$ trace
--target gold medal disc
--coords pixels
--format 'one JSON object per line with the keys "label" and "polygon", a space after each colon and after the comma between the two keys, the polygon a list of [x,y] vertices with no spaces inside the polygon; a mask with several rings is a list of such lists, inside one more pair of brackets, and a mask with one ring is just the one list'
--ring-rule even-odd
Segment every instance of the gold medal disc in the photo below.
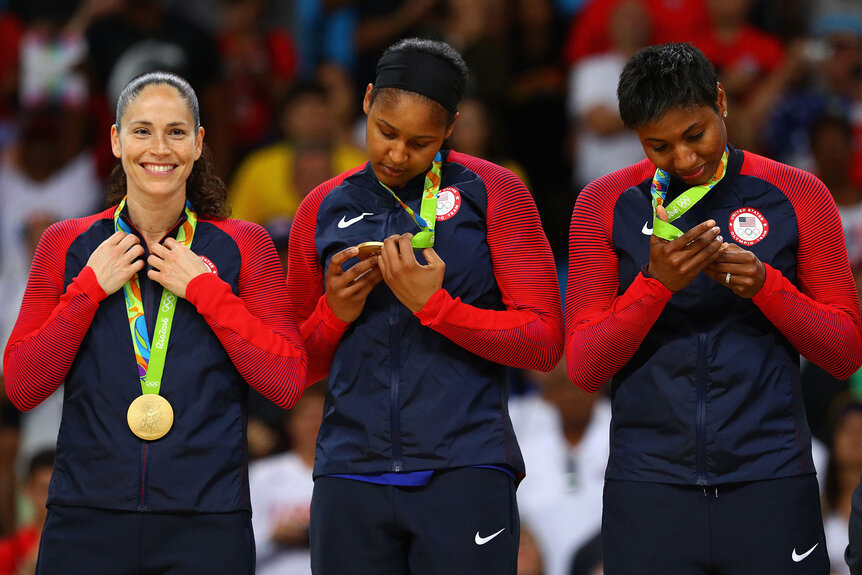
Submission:
{"label": "gold medal disc", "polygon": [[356,247],[360,250],[356,257],[361,260],[364,260],[374,255],[379,255],[383,246],[383,242],[375,241],[360,242]]}
{"label": "gold medal disc", "polygon": [[127,414],[127,422],[132,432],[138,437],[145,440],[155,440],[164,436],[170,429],[173,423],[174,415],[170,403],[163,397],[157,394],[143,394],[135,399],[130,405]]}

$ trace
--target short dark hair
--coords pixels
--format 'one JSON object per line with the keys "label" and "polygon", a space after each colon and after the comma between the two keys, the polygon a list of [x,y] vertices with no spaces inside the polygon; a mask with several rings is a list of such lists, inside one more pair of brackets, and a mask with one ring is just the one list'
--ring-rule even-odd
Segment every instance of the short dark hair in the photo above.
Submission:
{"label": "short dark hair", "polygon": [[[468,67],[461,54],[451,46],[445,42],[422,38],[407,38],[398,41],[387,48],[381,58],[389,54],[401,52],[417,52],[435,57],[451,67],[456,74],[460,85],[460,93],[463,94],[466,88],[468,73]],[[447,125],[454,123],[455,115],[437,102],[420,94],[416,94],[439,107],[446,112]],[[407,92],[396,88],[379,88],[375,86],[372,90],[369,101],[373,105],[378,96],[383,92],[389,90]]]}
{"label": "short dark hair", "polygon": [[620,115],[626,127],[635,129],[658,120],[670,109],[708,106],[717,111],[718,81],[714,67],[699,49],[690,43],[668,43],[666,44],[649,46],[638,51],[626,64],[621,72],[617,91]]}
{"label": "short dark hair", "polygon": [[[227,199],[227,187],[215,171],[211,154],[208,148],[205,144],[200,158],[195,162],[186,184],[186,196],[200,216],[216,218],[227,218],[230,214],[230,208]],[[168,72],[156,71],[142,74],[134,78],[125,86],[118,99],[116,110],[116,129],[120,130],[122,117],[130,102],[136,100],[147,86],[163,84],[174,88],[186,104],[194,119],[194,127],[195,133],[201,125],[198,99],[194,90],[186,80],[178,75]],[[121,162],[113,170],[107,183],[106,202],[108,206],[116,205],[127,193],[126,175]]]}

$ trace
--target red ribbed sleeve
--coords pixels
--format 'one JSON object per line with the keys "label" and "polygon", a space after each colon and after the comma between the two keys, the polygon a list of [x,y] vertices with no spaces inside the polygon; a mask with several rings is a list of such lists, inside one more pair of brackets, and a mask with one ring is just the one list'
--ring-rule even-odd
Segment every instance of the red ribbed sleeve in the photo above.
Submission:
{"label": "red ribbed sleeve", "polygon": [[81,232],[101,216],[93,216],[88,218],[64,221],[50,226],[40,240],[34,258],[19,315],[4,352],[4,368],[6,392],[12,402],[19,410],[26,411],[32,409],[57,389],[64,380],[99,305],[106,296],[91,269],[86,266],[64,291],[65,256],[70,245]]}
{"label": "red ribbed sleeve", "polygon": [[811,174],[747,152],[741,173],[762,178],[784,191],[793,206],[798,226],[797,282],[795,286],[777,270],[767,265],[767,279],[762,289],[752,300],[802,355],[837,378],[846,379],[858,370],[862,361],[862,326],[858,296],[848,262],[842,226],[836,206],[827,188]]}
{"label": "red ribbed sleeve", "polygon": [[241,253],[241,266],[238,281],[238,296],[233,293],[230,286],[215,274],[204,274],[195,278],[189,283],[186,296],[202,315],[213,330],[239,372],[247,383],[273,402],[285,408],[291,408],[301,396],[305,386],[307,359],[292,311],[287,301],[288,297],[281,264],[271,239],[262,227],[239,220],[222,220],[210,222],[233,237]]}
{"label": "red ribbed sleeve", "polygon": [[494,271],[506,311],[480,309],[464,303],[444,290],[439,290],[416,315],[423,324],[440,333],[474,354],[495,362],[513,367],[549,371],[559,363],[563,347],[563,329],[560,291],[551,249],[542,227],[533,199],[523,182],[509,171],[494,164],[455,152],[450,152],[447,160],[459,163],[476,173],[485,183],[488,195],[487,236]]}
{"label": "red ribbed sleeve", "polygon": [[626,190],[652,176],[655,169],[647,159],[639,163],[603,177],[588,185],[578,196],[572,216],[569,239],[569,262],[565,310],[567,368],[569,377],[576,385],[589,392],[596,391],[630,360],[673,294],[657,280],[639,275],[624,293],[619,295],[618,262],[612,239],[614,206],[620,195]]}
{"label": "red ribbed sleeve", "polygon": [[333,356],[340,340],[349,325],[336,317],[328,307],[324,293],[324,274],[321,270],[315,245],[315,234],[318,209],[326,194],[343,181],[347,176],[364,166],[361,166],[324,183],[312,190],[299,206],[291,227],[288,255],[287,289],[292,312],[296,317],[309,360],[307,386],[327,377]]}

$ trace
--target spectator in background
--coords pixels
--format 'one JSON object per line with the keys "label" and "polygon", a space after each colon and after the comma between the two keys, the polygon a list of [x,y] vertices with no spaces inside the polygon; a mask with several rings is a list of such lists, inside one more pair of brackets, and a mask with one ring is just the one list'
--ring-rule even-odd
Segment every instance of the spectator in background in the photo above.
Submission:
{"label": "spectator in background", "polygon": [[846,394],[837,398],[831,407],[831,426],[830,457],[824,480],[825,488],[823,500],[824,527],[831,566],[831,575],[849,575],[850,572],[844,560],[844,550],[848,544],[848,526],[851,514],[852,494],[862,474],[862,398]]}
{"label": "spectator in background", "polygon": [[811,123],[809,135],[813,164],[812,170],[830,190],[840,213],[845,236],[849,261],[852,269],[862,268],[862,186],[852,181],[853,157],[853,128],[850,120],[840,109],[835,111],[827,110]]}
{"label": "spectator in background", "polygon": [[334,61],[327,61],[319,64],[316,69],[315,76],[316,80],[325,90],[329,107],[329,114],[333,127],[333,142],[362,150],[365,145],[364,133],[365,129],[364,116],[360,118],[361,108],[357,105],[351,76],[349,70]]}
{"label": "spectator in background", "polygon": [[622,0],[615,7],[609,22],[611,46],[608,51],[586,56],[575,63],[569,74],[568,107],[573,145],[573,188],[578,191],[593,180],[644,158],[644,153],[637,136],[625,127],[620,116],[616,90],[619,75],[626,61],[639,49],[649,43],[652,34],[651,17],[644,0]]}
{"label": "spectator in background", "polygon": [[[55,221],[81,216],[93,211],[101,204],[102,186],[96,171],[94,155],[82,136],[86,131],[81,124],[85,117],[80,110],[57,107],[22,112],[19,139],[9,147],[0,162],[0,346],[5,347],[20,307],[36,245],[43,231]],[[59,390],[38,407],[20,416],[20,442],[16,459],[19,472],[36,451],[54,446],[59,426],[63,391]]]}
{"label": "spectator in background", "polygon": [[443,6],[442,31],[442,39],[461,52],[471,72],[471,76],[468,80],[468,92],[484,101],[494,116],[504,113],[509,76],[508,32],[512,23],[512,18],[509,0],[446,0]]}
{"label": "spectator in background", "polygon": [[793,44],[788,48],[785,72],[780,76],[781,82],[772,90],[776,93],[774,105],[762,108],[770,112],[765,121],[761,145],[766,153],[776,159],[807,170],[813,169],[813,159],[809,137],[810,128],[813,122],[827,111],[839,110],[852,120],[854,136],[853,163],[853,182],[862,185],[862,119],[862,92],[862,19],[850,13],[834,13],[823,14],[814,22],[809,40]]}
{"label": "spectator in background", "polygon": [[448,140],[452,148],[469,155],[496,163],[512,171],[530,188],[531,184],[528,176],[523,166],[514,160],[505,156],[503,151],[505,147],[499,134],[500,123],[491,118],[491,112],[485,102],[475,96],[466,96],[459,105],[459,118],[456,126]]}
{"label": "spectator in background", "polygon": [[234,147],[232,160],[225,173],[232,173],[234,166],[246,153],[267,143],[273,139],[274,110],[276,103],[282,100],[296,74],[298,56],[291,36],[283,29],[267,27],[263,18],[267,4],[266,0],[221,0],[222,25],[218,39],[225,77],[225,84],[229,97],[229,128]]}
{"label": "spectator in background", "polygon": [[[570,162],[565,150],[566,132],[566,72],[561,55],[564,30],[561,21],[554,12],[552,0],[516,0],[511,8],[512,14],[507,39],[507,57],[509,64],[509,76],[506,82],[506,102],[502,118],[509,156],[524,166],[530,180],[531,188],[546,233],[557,258],[564,257],[568,227],[568,218],[562,215],[570,212],[575,199],[567,184]],[[536,130],[541,125],[540,135]]]}
{"label": "spectator in background", "polygon": [[18,106],[20,44],[23,31],[23,26],[18,16],[9,10],[0,10],[0,151],[13,138]]}
{"label": "spectator in background", "polygon": [[239,166],[230,188],[233,217],[265,225],[273,218],[293,217],[299,204],[310,189],[340,172],[356,167],[365,161],[365,153],[351,145],[335,141],[335,129],[326,90],[316,82],[299,82],[289,91],[278,114],[280,128],[284,136],[281,141],[251,153]]}
{"label": "spectator in background", "polygon": [[283,423],[289,443],[289,450],[259,460],[250,465],[249,480],[252,505],[254,510],[252,521],[255,535],[257,560],[256,575],[310,575],[309,526],[311,496],[314,484],[312,474],[317,436],[322,416],[326,390],[325,382],[306,388],[302,397],[292,410],[284,412]]}
{"label": "spectator in background", "polygon": [[541,395],[527,394],[510,400],[510,413],[529,473],[518,489],[518,502],[522,518],[530,527],[544,558],[545,575],[567,575],[573,555],[601,526],[602,505],[601,501],[609,444],[610,402],[600,393],[590,394],[573,385],[568,378],[564,360],[550,373],[530,371],[529,376],[538,386]]}
{"label": "spectator in background", "polygon": [[35,572],[41,534],[47,513],[46,504],[54,462],[54,450],[46,450],[38,453],[30,460],[23,489],[31,518],[29,522],[15,531],[11,536],[0,539],[0,575],[33,575]]}
{"label": "spectator in background", "polygon": [[520,543],[518,552],[517,575],[547,575],[545,568],[541,550],[531,529],[522,520],[520,530]]}
{"label": "spectator in background", "polygon": [[753,0],[706,0],[711,24],[704,35],[696,40],[697,45],[714,65],[718,77],[725,89],[729,103],[735,112],[727,121],[729,134],[739,147],[755,150],[759,134],[757,130],[761,123],[758,119],[768,114],[768,109],[764,109],[765,100],[756,93],[770,83],[769,75],[780,74],[785,49],[778,37],[756,28],[751,22],[750,16]]}
{"label": "spectator in background", "polygon": [[[840,109],[835,111],[826,110],[823,115],[813,121],[809,134],[814,162],[813,171],[829,189],[840,214],[849,261],[859,290],[862,276],[862,190],[851,181],[850,176],[852,148],[852,128],[849,120]],[[850,391],[862,400],[862,374],[857,372],[845,380],[838,380],[816,365],[806,361],[802,366],[801,380],[808,421],[814,436],[823,442],[830,442],[828,419],[829,409],[836,399]]]}
{"label": "spectator in background", "polygon": [[[322,62],[334,62],[348,70],[353,70],[356,63],[354,40],[357,17],[354,7],[354,0],[292,0],[292,2],[270,2],[269,20],[284,21],[288,19],[292,21],[292,28],[298,49],[299,76],[304,79],[312,78]],[[355,89],[351,82],[351,90]],[[284,17],[289,13],[289,18]]]}
{"label": "spectator in background", "polygon": [[442,0],[351,0],[356,19],[353,38],[356,59],[354,73],[356,96],[364,95],[365,87],[375,79],[377,61],[384,49],[396,40],[410,36],[438,38],[442,35]]}
{"label": "spectator in background", "polygon": [[601,540],[601,533],[596,533],[593,537],[588,540],[574,555],[568,575],[603,575],[603,564]]}
{"label": "spectator in background", "polygon": [[[586,0],[582,8],[570,22],[563,53],[567,64],[573,66],[579,59],[588,55],[607,51],[611,47],[610,27],[610,15],[621,0]],[[663,43],[673,41],[697,41],[708,27],[708,17],[704,0],[646,0],[653,25],[653,43]]]}

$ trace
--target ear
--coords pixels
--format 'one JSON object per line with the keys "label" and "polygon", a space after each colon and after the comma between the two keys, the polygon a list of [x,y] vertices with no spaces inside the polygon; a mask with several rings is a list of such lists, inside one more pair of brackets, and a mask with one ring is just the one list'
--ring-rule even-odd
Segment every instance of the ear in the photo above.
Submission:
{"label": "ear", "polygon": [[716,103],[718,110],[719,116],[724,116],[727,111],[728,107],[727,96],[725,91],[723,87],[719,81],[717,84],[717,99]]}
{"label": "ear", "polygon": [[120,141],[119,135],[116,124],[111,126],[110,137],[111,142],[112,152],[115,157],[119,159],[122,157],[122,147]]}
{"label": "ear", "polygon": [[460,116],[460,112],[456,112],[453,121],[449,127],[447,129],[445,133],[444,140],[449,138],[451,135],[454,129],[455,125],[457,121]]}
{"label": "ear", "polygon": [[196,162],[200,157],[202,152],[202,148],[204,137],[205,131],[202,126],[198,128],[198,132],[195,138],[195,156],[194,158]]}
{"label": "ear", "polygon": [[370,95],[373,88],[373,84],[369,83],[366,88],[366,92],[363,101],[363,111],[367,116],[369,113],[371,108],[371,104]]}

